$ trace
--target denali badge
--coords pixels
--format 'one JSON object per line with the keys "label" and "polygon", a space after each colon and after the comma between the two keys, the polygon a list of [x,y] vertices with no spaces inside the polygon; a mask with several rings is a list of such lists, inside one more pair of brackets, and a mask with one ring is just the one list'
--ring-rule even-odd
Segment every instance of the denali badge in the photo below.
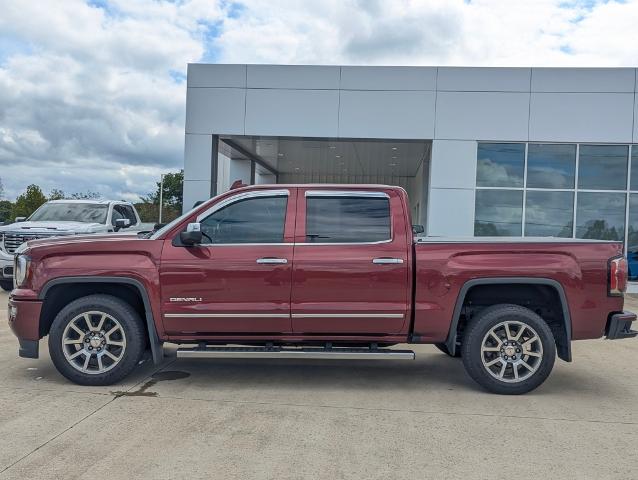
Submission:
{"label": "denali badge", "polygon": [[203,298],[199,297],[171,297],[169,302],[201,302]]}

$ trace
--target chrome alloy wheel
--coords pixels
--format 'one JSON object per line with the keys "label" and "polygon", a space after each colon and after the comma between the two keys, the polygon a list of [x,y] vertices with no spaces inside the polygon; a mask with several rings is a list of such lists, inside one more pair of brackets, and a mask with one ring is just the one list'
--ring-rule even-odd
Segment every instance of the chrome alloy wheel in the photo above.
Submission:
{"label": "chrome alloy wheel", "polygon": [[517,321],[504,321],[491,328],[484,337],[481,346],[481,358],[484,368],[497,380],[510,383],[517,383],[525,380],[535,373],[541,365],[543,354],[543,347],[539,336],[535,330],[525,323]]}
{"label": "chrome alloy wheel", "polygon": [[62,336],[62,347],[65,358],[73,367],[83,373],[90,374],[102,374],[114,368],[123,358],[126,347],[126,336],[123,328],[119,321],[109,314],[99,311],[89,311],[76,316],[67,324]]}

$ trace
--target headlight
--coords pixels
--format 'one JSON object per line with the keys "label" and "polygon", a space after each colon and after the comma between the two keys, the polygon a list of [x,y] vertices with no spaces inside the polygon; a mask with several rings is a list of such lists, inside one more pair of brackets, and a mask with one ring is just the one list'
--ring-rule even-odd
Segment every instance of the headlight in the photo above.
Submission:
{"label": "headlight", "polygon": [[30,258],[24,255],[16,255],[14,262],[14,287],[17,288],[23,286],[27,278],[28,273],[31,261],[30,262]]}

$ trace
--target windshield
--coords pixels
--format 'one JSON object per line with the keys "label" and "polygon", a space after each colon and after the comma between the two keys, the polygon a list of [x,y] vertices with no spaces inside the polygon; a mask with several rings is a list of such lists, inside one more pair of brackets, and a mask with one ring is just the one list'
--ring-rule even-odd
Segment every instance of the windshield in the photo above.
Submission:
{"label": "windshield", "polygon": [[108,211],[108,205],[104,204],[84,203],[48,203],[43,205],[39,208],[29,217],[28,221],[64,221],[88,223],[106,223]]}

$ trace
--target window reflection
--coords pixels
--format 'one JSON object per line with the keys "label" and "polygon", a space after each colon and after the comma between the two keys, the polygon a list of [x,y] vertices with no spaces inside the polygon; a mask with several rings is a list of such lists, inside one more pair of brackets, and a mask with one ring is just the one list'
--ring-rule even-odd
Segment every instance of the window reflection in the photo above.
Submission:
{"label": "window reflection", "polygon": [[608,190],[626,190],[627,174],[628,145],[581,145],[579,157],[579,174],[578,187],[585,189]]}
{"label": "window reflection", "polygon": [[490,187],[523,187],[525,144],[492,143],[479,143],[478,148],[477,179],[477,186]]}
{"label": "window reflection", "polygon": [[577,200],[576,238],[624,241],[625,208],[625,193],[618,193],[579,192]]}
{"label": "window reflection", "polygon": [[554,144],[530,144],[528,148],[527,175],[527,187],[536,188],[574,188],[574,181],[576,158],[576,145]]}
{"label": "window reflection", "polygon": [[476,195],[475,218],[475,236],[520,236],[522,233],[521,223],[522,219],[522,202],[523,192],[514,190],[477,190]]}
{"label": "window reflection", "polygon": [[573,192],[527,191],[526,203],[525,236],[539,236],[572,237],[573,223]]}
{"label": "window reflection", "polygon": [[638,190],[638,145],[632,145],[631,164],[631,171],[630,190]]}
{"label": "window reflection", "polygon": [[391,228],[389,200],[385,198],[353,197],[308,197],[306,211],[306,232],[307,242],[318,243],[348,243],[384,241],[391,239]]}
{"label": "window reflection", "polygon": [[205,218],[201,223],[201,228],[204,235],[204,243],[223,244],[250,243],[279,243],[283,242],[287,197],[258,197],[238,201],[223,208]]}
{"label": "window reflection", "polygon": [[[630,194],[629,201],[629,212],[627,250],[627,255],[629,271],[629,280],[638,280],[638,194]],[[632,174],[632,182],[633,180],[633,172]]]}

